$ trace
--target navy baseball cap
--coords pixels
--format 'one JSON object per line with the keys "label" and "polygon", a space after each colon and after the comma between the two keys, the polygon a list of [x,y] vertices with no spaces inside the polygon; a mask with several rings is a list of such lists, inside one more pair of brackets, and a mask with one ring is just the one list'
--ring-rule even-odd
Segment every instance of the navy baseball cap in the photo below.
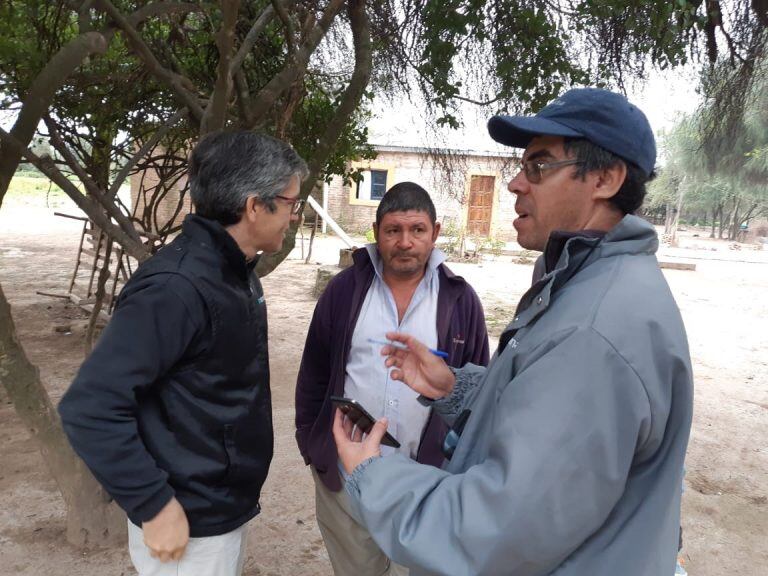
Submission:
{"label": "navy baseball cap", "polygon": [[592,88],[571,89],[544,107],[534,117],[498,115],[491,118],[488,123],[488,130],[491,137],[498,142],[512,147],[525,148],[535,136],[557,136],[583,138],[637,166],[648,176],[653,171],[656,160],[656,146],[653,132],[644,113],[621,95],[607,90]]}

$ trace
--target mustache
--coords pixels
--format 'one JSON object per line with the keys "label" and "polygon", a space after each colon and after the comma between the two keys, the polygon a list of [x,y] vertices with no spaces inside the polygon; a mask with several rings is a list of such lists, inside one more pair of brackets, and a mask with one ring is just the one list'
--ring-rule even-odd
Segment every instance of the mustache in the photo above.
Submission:
{"label": "mustache", "polygon": [[392,253],[392,258],[395,258],[403,256],[413,257],[416,255],[411,251],[407,251],[399,250],[397,251]]}

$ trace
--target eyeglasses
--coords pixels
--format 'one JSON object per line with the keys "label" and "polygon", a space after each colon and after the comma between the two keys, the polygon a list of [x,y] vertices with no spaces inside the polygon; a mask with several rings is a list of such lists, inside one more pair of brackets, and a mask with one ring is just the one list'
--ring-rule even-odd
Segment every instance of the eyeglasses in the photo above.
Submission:
{"label": "eyeglasses", "polygon": [[543,171],[562,167],[570,165],[582,164],[583,162],[576,159],[569,159],[553,162],[543,162],[535,160],[529,160],[520,163],[520,169],[525,175],[528,181],[535,184],[541,181]]}
{"label": "eyeglasses", "polygon": [[291,211],[292,214],[298,214],[301,210],[304,205],[306,201],[297,197],[290,198],[285,196],[277,195],[276,194],[274,198],[279,199],[292,204]]}

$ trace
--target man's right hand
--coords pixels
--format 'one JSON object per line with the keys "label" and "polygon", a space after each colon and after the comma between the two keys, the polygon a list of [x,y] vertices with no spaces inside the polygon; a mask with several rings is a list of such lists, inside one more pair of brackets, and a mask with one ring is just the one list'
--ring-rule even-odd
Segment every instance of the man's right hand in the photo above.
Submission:
{"label": "man's right hand", "polygon": [[175,497],[170,500],[153,519],[142,523],[144,542],[149,549],[151,556],[163,562],[178,560],[182,557],[189,541],[189,525],[185,512]]}
{"label": "man's right hand", "polygon": [[388,367],[394,367],[390,374],[392,379],[402,381],[418,393],[430,399],[437,399],[450,395],[455,383],[455,376],[441,358],[435,355],[422,343],[409,335],[390,331],[386,336],[388,340],[404,344],[406,349],[391,345],[382,347],[382,354],[388,356],[384,363]]}

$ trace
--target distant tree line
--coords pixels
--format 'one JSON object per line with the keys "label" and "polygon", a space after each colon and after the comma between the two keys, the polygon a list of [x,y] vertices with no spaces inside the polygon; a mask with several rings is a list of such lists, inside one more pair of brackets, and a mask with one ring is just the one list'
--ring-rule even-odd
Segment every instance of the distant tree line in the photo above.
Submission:
{"label": "distant tree line", "polygon": [[[737,123],[732,121],[715,130],[711,130],[711,117],[716,111],[711,98],[697,112],[683,118],[661,138],[664,162],[658,178],[652,182],[646,209],[649,214],[664,215],[669,234],[677,218],[688,223],[709,226],[711,238],[725,238],[738,241],[752,220],[768,217],[768,68],[764,60],[756,71],[755,79],[744,99],[744,106]],[[762,236],[768,235],[767,231],[755,231]]]}

